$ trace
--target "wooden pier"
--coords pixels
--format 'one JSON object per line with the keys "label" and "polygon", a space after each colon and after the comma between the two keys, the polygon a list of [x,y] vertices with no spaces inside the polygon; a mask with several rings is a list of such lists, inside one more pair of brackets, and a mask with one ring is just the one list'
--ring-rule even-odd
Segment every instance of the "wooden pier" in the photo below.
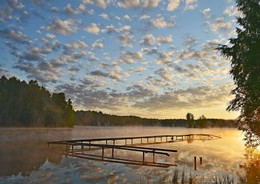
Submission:
{"label": "wooden pier", "polygon": [[[155,156],[159,155],[170,156],[170,153],[174,153],[178,150],[158,148],[142,147],[150,144],[157,144],[170,143],[182,141],[186,141],[190,142],[194,140],[210,140],[221,137],[208,134],[186,134],[184,135],[162,135],[148,136],[126,137],[104,138],[85,139],[73,140],[68,140],[48,142],[48,146],[53,144],[58,145],[62,145],[66,156],[70,156],[94,160],[119,163],[150,166],[163,167],[176,166],[176,164],[168,163],[162,163],[156,162]],[[142,159],[137,160],[137,159],[124,158],[115,155],[116,150],[125,151],[133,153],[141,153]],[[150,160],[147,159],[146,155],[150,155]]]}

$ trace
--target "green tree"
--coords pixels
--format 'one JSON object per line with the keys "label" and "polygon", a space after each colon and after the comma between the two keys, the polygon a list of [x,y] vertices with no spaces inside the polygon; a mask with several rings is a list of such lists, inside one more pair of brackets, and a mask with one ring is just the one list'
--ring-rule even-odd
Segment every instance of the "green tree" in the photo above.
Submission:
{"label": "green tree", "polygon": [[232,90],[231,94],[235,96],[228,106],[227,110],[232,111],[230,110],[240,111],[240,115],[238,118],[238,122],[237,124],[239,129],[245,131],[248,139],[248,143],[259,144],[260,130],[260,5],[259,0],[236,0],[237,5],[238,9],[242,14],[242,16],[237,18],[237,22],[240,26],[236,28],[237,38],[231,38],[228,45],[220,45],[217,49],[225,56],[231,61],[231,67],[230,74],[232,75],[236,88]]}
{"label": "green tree", "polygon": [[37,81],[32,80],[27,83],[25,81],[21,81],[14,77],[8,79],[3,76],[0,79],[0,126],[65,126],[72,127],[74,124],[75,118],[71,100],[66,101],[65,94],[63,93],[54,93],[51,95],[48,90],[41,86],[39,86]]}

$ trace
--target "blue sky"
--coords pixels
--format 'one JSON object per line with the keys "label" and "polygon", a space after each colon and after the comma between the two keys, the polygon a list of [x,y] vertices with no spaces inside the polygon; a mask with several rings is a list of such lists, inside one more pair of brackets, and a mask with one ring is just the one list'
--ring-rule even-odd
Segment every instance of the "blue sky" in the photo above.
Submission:
{"label": "blue sky", "polygon": [[1,50],[0,63],[0,75],[15,76],[22,80],[36,80],[52,92],[64,92],[67,98],[71,99],[76,110],[96,110],[119,115],[135,115],[143,117],[160,118],[184,118],[188,111],[193,113],[197,119],[201,114],[209,118],[220,118],[231,119],[237,117],[238,112],[225,112],[228,102],[233,98],[229,94],[234,87],[233,82],[229,74],[230,66],[229,61],[222,57],[215,49],[218,44],[227,44],[230,37],[235,37],[236,17],[240,15],[236,8],[234,0],[113,0],[76,0],[72,1],[32,0],[25,1],[13,0],[2,0],[0,4],[0,46]]}

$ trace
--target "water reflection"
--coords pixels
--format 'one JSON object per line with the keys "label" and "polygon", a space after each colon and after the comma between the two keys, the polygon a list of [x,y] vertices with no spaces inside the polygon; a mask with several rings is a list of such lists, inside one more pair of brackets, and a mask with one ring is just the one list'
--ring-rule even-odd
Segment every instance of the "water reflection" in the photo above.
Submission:
{"label": "water reflection", "polygon": [[56,163],[60,163],[62,156],[62,155],[61,151],[57,150],[52,150],[48,149],[46,142],[42,142],[38,141],[37,142],[29,141],[31,142],[25,141],[27,142],[14,142],[0,143],[0,148],[1,146],[0,153],[1,156],[0,161],[0,176],[5,176],[16,175],[20,174],[24,176],[28,176],[30,175],[32,171],[37,170],[48,160],[49,162]]}

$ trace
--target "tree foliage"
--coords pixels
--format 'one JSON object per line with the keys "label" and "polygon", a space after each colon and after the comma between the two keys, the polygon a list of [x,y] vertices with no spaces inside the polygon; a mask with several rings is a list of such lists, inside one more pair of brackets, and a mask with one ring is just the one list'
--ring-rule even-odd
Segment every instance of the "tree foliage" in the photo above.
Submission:
{"label": "tree foliage", "polygon": [[240,26],[236,28],[237,38],[231,38],[228,45],[220,45],[218,48],[219,51],[230,60],[231,64],[231,68],[230,73],[232,75],[236,88],[232,90],[231,94],[235,96],[228,106],[227,110],[240,110],[240,115],[238,118],[238,125],[239,129],[245,131],[248,137],[255,138],[260,136],[260,4],[259,0],[236,0],[238,9],[242,14],[242,16],[237,18],[237,22]]}
{"label": "tree foliage", "polygon": [[50,92],[43,87],[38,85],[37,81],[32,80],[27,83],[25,81],[21,81],[14,77],[7,79],[6,77],[2,76],[0,80],[0,126],[61,126],[72,127],[74,124],[74,111],[70,100],[66,101],[64,93],[56,93],[50,94]]}

